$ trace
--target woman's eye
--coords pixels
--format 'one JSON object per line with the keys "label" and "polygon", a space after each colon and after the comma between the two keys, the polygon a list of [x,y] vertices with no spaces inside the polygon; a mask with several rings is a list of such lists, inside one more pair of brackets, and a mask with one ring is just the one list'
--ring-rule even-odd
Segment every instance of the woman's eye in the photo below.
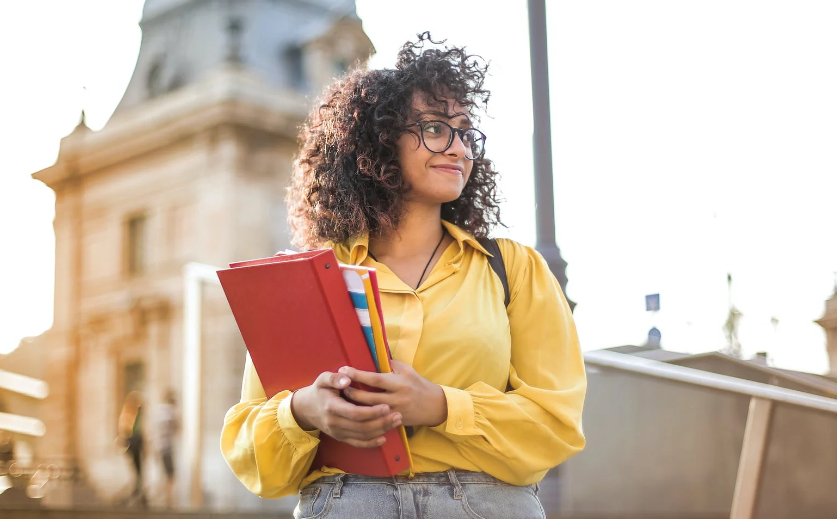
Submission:
{"label": "woman's eye", "polygon": [[434,135],[438,135],[442,133],[442,125],[439,123],[432,122],[424,125],[424,131]]}

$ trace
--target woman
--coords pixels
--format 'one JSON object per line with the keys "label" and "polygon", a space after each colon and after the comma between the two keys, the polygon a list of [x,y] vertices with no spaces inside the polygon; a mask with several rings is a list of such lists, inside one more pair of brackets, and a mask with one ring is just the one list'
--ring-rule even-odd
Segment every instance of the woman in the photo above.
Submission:
{"label": "woman", "polygon": [[134,488],[127,500],[137,499],[138,503],[143,507],[147,507],[147,499],[144,492],[142,471],[144,442],[143,438],[142,413],[143,399],[139,392],[131,391],[125,398],[122,409],[118,418],[118,432],[120,440],[131,460],[134,471]]}
{"label": "woman", "polygon": [[[222,433],[222,451],[233,472],[254,494],[273,498],[301,491],[295,517],[355,518],[360,517],[544,517],[535,486],[548,470],[584,448],[580,422],[586,384],[583,363],[571,314],[558,284],[538,252],[509,240],[497,240],[508,272],[511,300],[505,308],[503,285],[488,263],[488,253],[474,237],[484,237],[499,218],[493,164],[483,156],[485,136],[471,125],[490,95],[483,87],[486,68],[460,48],[424,49],[427,34],[401,48],[395,70],[355,70],[328,90],[305,126],[288,199],[295,244],[303,248],[332,247],[341,262],[376,267],[395,374],[377,374],[344,367],[336,373],[323,373],[308,387],[267,398],[248,357],[240,403],[228,411]],[[402,424],[415,430],[410,440],[415,477],[374,478],[343,474],[332,467],[311,466],[321,432],[361,448],[382,445],[384,432]],[[383,390],[373,393],[348,387],[354,380]]]}

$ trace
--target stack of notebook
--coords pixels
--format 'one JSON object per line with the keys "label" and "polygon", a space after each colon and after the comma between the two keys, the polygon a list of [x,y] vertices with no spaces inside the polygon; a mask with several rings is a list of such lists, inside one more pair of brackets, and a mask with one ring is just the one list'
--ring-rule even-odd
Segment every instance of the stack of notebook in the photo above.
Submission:
{"label": "stack of notebook", "polygon": [[[324,371],[335,371],[346,364],[363,371],[392,372],[375,269],[339,264],[331,248],[301,253],[283,254],[268,258],[234,263],[227,269],[219,270],[218,275],[243,339],[268,398],[284,390],[295,390],[309,385]],[[386,441],[381,447],[369,449],[356,448],[322,434],[312,468],[333,467],[348,473],[373,476],[390,476],[410,470],[411,462],[405,427],[401,426],[386,433]]]}

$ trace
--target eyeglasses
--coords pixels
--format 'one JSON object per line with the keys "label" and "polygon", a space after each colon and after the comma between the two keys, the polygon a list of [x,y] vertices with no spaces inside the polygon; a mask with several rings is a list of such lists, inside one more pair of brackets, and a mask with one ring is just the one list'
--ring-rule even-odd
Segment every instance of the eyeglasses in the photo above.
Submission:
{"label": "eyeglasses", "polygon": [[422,141],[426,149],[434,153],[442,153],[448,150],[453,142],[454,134],[458,134],[466,149],[465,158],[471,160],[480,159],[483,153],[486,137],[482,132],[474,128],[463,129],[459,128],[455,128],[445,122],[436,120],[423,121],[407,125],[407,127],[417,126],[421,128],[421,135]]}

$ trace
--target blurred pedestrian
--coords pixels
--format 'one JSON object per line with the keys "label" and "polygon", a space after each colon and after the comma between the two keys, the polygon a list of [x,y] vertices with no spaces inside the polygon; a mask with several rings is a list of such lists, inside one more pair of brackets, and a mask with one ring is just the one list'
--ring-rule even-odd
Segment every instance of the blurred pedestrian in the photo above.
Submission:
{"label": "blurred pedestrian", "polygon": [[142,415],[143,399],[138,391],[132,391],[126,397],[118,421],[118,432],[120,440],[125,447],[134,469],[135,485],[132,493],[129,497],[129,501],[135,498],[144,509],[148,505],[143,486],[142,470],[143,448]]}
{"label": "blurred pedestrian", "polygon": [[175,470],[174,461],[174,438],[179,430],[180,424],[176,403],[175,391],[169,388],[165,394],[164,399],[157,414],[156,424],[159,455],[165,472],[165,506],[169,509],[173,507],[174,499]]}

